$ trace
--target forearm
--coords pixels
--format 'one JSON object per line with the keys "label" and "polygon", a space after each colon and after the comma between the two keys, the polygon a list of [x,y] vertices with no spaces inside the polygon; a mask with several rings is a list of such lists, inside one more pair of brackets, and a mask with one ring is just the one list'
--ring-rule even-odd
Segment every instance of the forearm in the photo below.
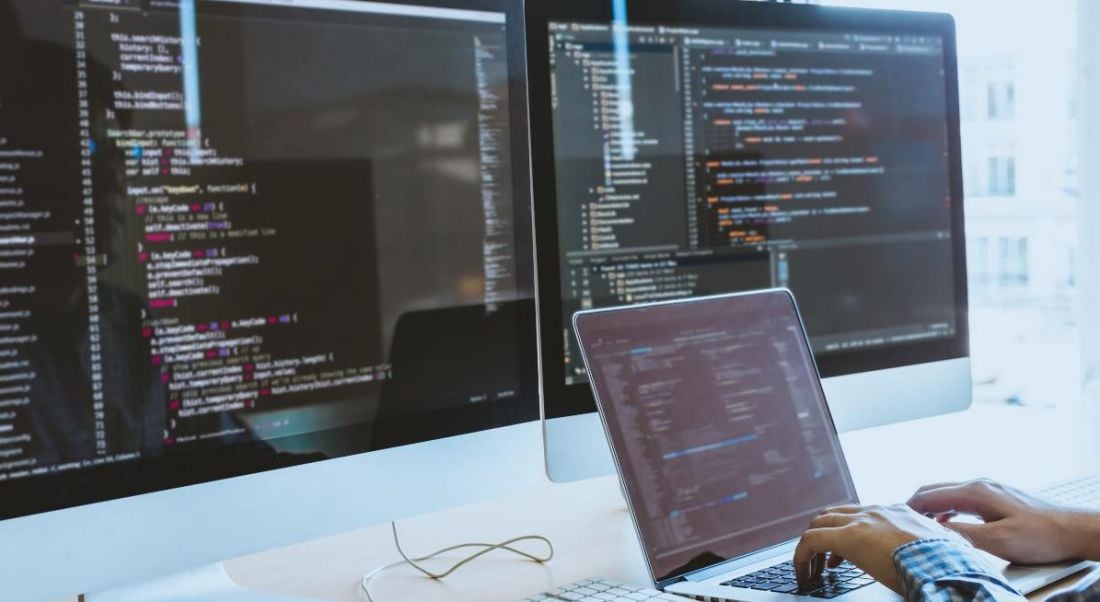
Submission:
{"label": "forearm", "polygon": [[1100,561],[1100,512],[1087,510],[1067,510],[1062,523],[1069,550],[1072,558],[1089,560]]}

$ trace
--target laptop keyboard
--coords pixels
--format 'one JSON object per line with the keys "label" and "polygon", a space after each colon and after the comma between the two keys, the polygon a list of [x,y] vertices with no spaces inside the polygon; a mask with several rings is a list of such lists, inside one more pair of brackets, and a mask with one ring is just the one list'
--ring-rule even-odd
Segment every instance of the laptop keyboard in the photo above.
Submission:
{"label": "laptop keyboard", "polygon": [[722,585],[827,599],[833,598],[872,584],[875,580],[849,562],[845,562],[835,568],[824,570],[820,578],[801,586],[797,583],[793,563],[788,561],[722,583]]}
{"label": "laptop keyboard", "polygon": [[[797,583],[792,562],[785,562],[721,583],[728,586],[830,599],[874,583],[874,579],[847,561],[834,569],[826,569],[818,580],[801,587]],[[683,600],[686,599],[652,589],[601,578],[594,578],[576,582],[561,588],[523,599],[527,602],[629,602]],[[1062,504],[1100,509],[1100,473],[1045,487],[1036,492],[1040,497]]]}

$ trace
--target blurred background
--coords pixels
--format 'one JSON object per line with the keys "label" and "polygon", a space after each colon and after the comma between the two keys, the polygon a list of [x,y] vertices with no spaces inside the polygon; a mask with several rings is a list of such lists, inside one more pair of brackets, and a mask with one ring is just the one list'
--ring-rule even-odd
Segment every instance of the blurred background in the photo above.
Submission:
{"label": "blurred background", "polygon": [[820,5],[945,12],[954,15],[957,27],[972,354],[977,403],[1054,407],[1068,407],[1087,400],[1100,400],[1092,374],[1100,361],[1089,334],[1097,332],[1089,309],[1100,306],[1100,296],[1089,292],[1091,259],[1099,250],[1089,253],[1089,222],[1100,222],[1086,199],[1090,165],[1100,165],[1095,148],[1096,129],[1088,115],[1089,86],[1098,87],[1089,73],[1100,60],[1100,45],[1083,33],[1100,31],[1095,0],[818,0]]}

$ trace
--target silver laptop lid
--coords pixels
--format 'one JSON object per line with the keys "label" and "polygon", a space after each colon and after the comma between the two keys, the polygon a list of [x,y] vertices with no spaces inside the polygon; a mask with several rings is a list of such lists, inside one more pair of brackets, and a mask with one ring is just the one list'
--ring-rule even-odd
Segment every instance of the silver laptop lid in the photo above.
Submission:
{"label": "silver laptop lid", "polygon": [[823,507],[858,502],[793,296],[783,288],[763,291],[580,312],[573,319],[597,402],[652,577],[657,584],[796,538]]}

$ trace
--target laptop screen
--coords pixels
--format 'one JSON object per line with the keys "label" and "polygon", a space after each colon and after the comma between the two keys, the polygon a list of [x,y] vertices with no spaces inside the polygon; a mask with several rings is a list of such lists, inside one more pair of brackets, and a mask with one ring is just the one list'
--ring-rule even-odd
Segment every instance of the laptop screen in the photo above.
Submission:
{"label": "laptop screen", "polygon": [[611,442],[654,580],[658,582],[796,538],[821,509],[857,500],[793,298],[785,289],[576,314],[575,323],[605,427]]}

